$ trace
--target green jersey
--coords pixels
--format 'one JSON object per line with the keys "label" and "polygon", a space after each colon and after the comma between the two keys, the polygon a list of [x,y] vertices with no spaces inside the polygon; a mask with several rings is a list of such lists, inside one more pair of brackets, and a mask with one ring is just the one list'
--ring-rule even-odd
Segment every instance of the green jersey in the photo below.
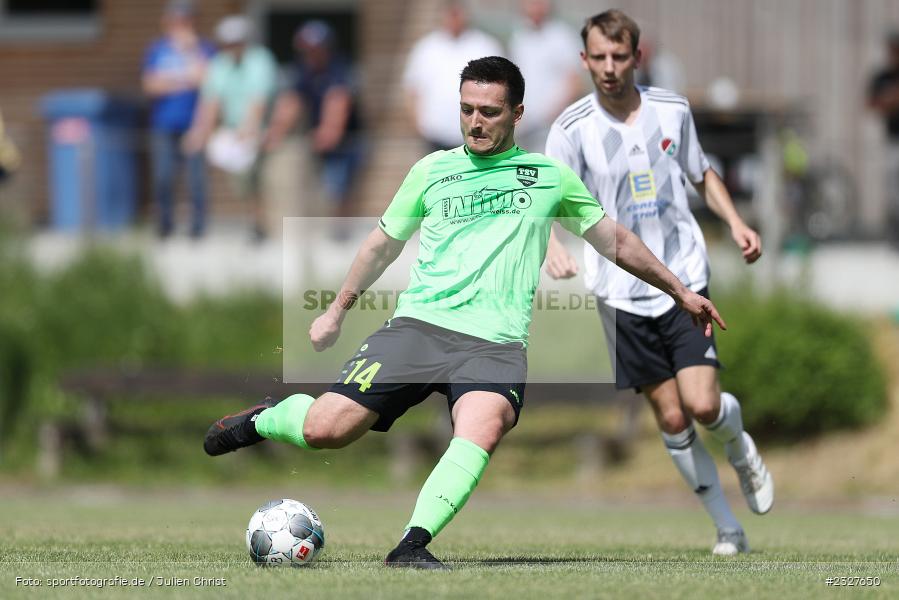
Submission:
{"label": "green jersey", "polygon": [[499,343],[520,342],[526,345],[533,301],[553,221],[559,219],[565,228],[579,236],[604,217],[604,210],[573,171],[563,163],[538,153],[529,153],[517,147],[492,156],[477,156],[463,147],[428,155],[413,166],[381,219],[380,226],[389,237],[405,241],[421,228],[418,259],[411,270],[409,287],[400,295],[394,316],[415,318],[444,328]]}

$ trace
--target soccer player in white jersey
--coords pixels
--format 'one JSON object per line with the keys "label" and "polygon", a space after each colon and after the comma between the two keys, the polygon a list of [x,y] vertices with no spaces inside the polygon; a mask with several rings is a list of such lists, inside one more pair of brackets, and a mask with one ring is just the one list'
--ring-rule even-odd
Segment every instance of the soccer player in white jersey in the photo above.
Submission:
{"label": "soccer player in white jersey", "polygon": [[[708,296],[709,266],[703,235],[688,206],[685,183],[688,178],[712,211],[729,225],[732,236],[748,264],[761,257],[760,237],[741,220],[720,177],[711,169],[698,141],[689,105],[684,97],[658,88],[642,88],[634,85],[634,70],[640,65],[639,28],[631,18],[616,9],[588,18],[582,31],[584,50],[580,55],[597,91],[569,106],[554,123],[547,141],[546,154],[567,163],[579,175],[593,195],[601,200],[610,215],[639,236],[665,265],[695,292]],[[740,405],[734,396],[720,391],[717,373],[718,361],[714,338],[704,337],[666,295],[622,270],[587,247],[585,284],[597,295],[602,323],[615,356],[616,387],[641,390],[652,407],[665,444],[678,470],[701,501],[719,530],[713,553],[731,555],[750,550],[744,530],[732,512],[723,493],[715,465],[694,428],[694,420],[724,445],[729,462],[734,466],[750,510],[760,514],[768,513],[773,503],[773,482],[750,436],[743,431]],[[578,267],[559,241],[552,240],[547,258],[547,270],[554,278],[574,276]]]}

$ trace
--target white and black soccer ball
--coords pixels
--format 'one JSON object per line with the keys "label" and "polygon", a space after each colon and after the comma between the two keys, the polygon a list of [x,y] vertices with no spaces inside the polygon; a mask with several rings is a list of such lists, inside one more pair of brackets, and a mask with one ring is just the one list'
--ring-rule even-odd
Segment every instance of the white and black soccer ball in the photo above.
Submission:
{"label": "white and black soccer ball", "polygon": [[246,533],[247,548],[253,561],[259,566],[305,566],[310,564],[322,550],[325,542],[323,524],[315,512],[305,504],[292,499],[280,499],[267,502],[253,514],[249,522]]}

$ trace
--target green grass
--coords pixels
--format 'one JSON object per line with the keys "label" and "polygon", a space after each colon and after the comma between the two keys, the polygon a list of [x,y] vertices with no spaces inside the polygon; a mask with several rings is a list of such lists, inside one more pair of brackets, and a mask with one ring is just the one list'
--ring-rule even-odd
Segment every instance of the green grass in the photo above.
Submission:
{"label": "green grass", "polygon": [[[0,597],[46,597],[49,578],[141,578],[154,584],[143,589],[77,587],[65,589],[65,597],[92,598],[105,594],[130,597],[383,598],[817,598],[840,593],[825,586],[825,578],[842,576],[881,577],[881,587],[851,589],[853,597],[895,597],[899,590],[899,517],[777,509],[763,519],[740,512],[756,552],[736,559],[713,558],[709,553],[713,531],[700,510],[653,506],[600,505],[585,498],[491,492],[477,495],[432,546],[433,552],[453,564],[453,573],[430,573],[387,570],[379,563],[398,537],[414,502],[416,490],[377,494],[295,489],[267,490],[184,489],[165,492],[125,491],[115,488],[79,488],[16,490],[6,487],[0,497]],[[327,548],[316,564],[306,569],[259,569],[250,563],[243,545],[244,526],[253,510],[265,500],[285,495],[299,498],[316,508],[326,524]],[[193,578],[225,578],[225,587],[194,586]],[[186,578],[186,587],[156,586],[157,578]],[[16,577],[43,579],[41,589],[16,585]]]}

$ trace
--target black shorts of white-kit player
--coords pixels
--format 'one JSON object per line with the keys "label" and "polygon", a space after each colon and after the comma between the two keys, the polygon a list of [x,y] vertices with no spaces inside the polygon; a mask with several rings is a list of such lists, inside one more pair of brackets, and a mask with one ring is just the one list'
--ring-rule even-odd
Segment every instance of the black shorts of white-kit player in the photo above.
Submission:
{"label": "black shorts of white-kit player", "polygon": [[[679,370],[690,366],[705,365],[721,368],[714,337],[705,337],[704,328],[694,325],[690,316],[679,307],[675,306],[657,318],[641,316],[612,308],[600,301],[598,307],[610,353],[615,362],[615,382],[618,389],[634,388],[639,393],[642,386],[661,382],[674,377]],[[708,298],[708,289],[704,288],[697,293]]]}
{"label": "black shorts of white-kit player", "polygon": [[514,409],[517,422],[524,399],[527,364],[526,350],[521,342],[496,343],[433,325],[413,318],[399,317],[390,320],[361,344],[357,352],[344,366],[336,382],[329,390],[343,395],[379,414],[379,418],[371,429],[386,432],[397,418],[435,392],[446,395],[449,410],[461,396],[472,391],[494,392],[505,397]]}

